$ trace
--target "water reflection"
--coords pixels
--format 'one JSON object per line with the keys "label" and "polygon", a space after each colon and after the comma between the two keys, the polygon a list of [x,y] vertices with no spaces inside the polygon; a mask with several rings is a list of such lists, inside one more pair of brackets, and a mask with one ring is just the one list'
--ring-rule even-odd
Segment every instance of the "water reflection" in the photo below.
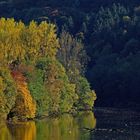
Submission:
{"label": "water reflection", "polygon": [[6,125],[7,124],[5,124],[1,122],[0,123],[0,140],[12,140],[11,135]]}
{"label": "water reflection", "polygon": [[12,140],[35,140],[36,138],[36,127],[35,122],[28,122],[24,123],[20,123],[12,125],[8,125],[10,126],[8,127],[11,134]]}
{"label": "water reflection", "polygon": [[34,121],[22,123],[15,124],[9,125],[4,124],[0,123],[0,140],[89,140],[90,138],[90,133],[88,133],[82,128],[94,128],[96,125],[96,120],[93,113],[91,112],[81,112],[75,117],[71,116],[73,115],[66,114],[58,118],[54,118],[42,120],[35,122]]}

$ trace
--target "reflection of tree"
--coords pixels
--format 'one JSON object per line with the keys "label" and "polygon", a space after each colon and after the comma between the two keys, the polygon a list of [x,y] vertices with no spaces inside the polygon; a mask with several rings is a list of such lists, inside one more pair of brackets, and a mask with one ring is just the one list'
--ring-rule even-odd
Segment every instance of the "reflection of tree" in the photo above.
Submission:
{"label": "reflection of tree", "polygon": [[71,115],[66,114],[66,115],[61,116],[60,121],[59,119],[60,123],[61,134],[61,138],[60,139],[64,140],[68,139],[66,140],[77,140],[78,139],[80,134],[78,128],[78,124],[77,123]]}
{"label": "reflection of tree", "polygon": [[[24,122],[26,123],[22,122],[24,123],[19,123],[10,125],[9,128],[10,131],[12,135],[12,139],[17,140],[36,140],[36,129],[35,122]],[[10,140],[9,138],[8,140]]]}
{"label": "reflection of tree", "polygon": [[12,140],[11,135],[6,125],[6,124],[0,122],[0,140]]}
{"label": "reflection of tree", "polygon": [[[83,128],[85,128],[94,129],[96,125],[96,120],[93,113],[91,112],[81,112],[76,116],[78,117],[73,117],[72,115],[68,114],[63,115],[57,118],[52,118],[39,121],[35,124],[35,122],[25,122],[13,124],[9,124],[8,127],[4,124],[2,125],[0,122],[0,140],[89,140],[90,136],[90,133]],[[37,131],[37,135],[36,133]]]}
{"label": "reflection of tree", "polygon": [[37,123],[37,130],[38,134],[37,136],[37,140],[39,139],[44,140],[77,140],[81,139],[88,140],[90,136],[90,133],[86,133],[86,134],[81,131],[81,128],[94,128],[96,125],[96,120],[93,113],[92,112],[89,112],[85,113],[81,113],[75,118],[71,115],[67,114],[63,115],[58,118],[53,119],[49,119],[46,121],[41,121]]}
{"label": "reflection of tree", "polygon": [[79,112],[78,118],[78,122],[80,126],[80,128],[85,128],[94,129],[96,126],[96,119],[93,112],[89,111],[85,112],[84,110],[83,112]]}
{"label": "reflection of tree", "polygon": [[[48,119],[47,121],[43,122],[41,121],[37,123],[37,130],[38,132],[37,139],[46,140],[46,139],[49,140],[78,140],[79,132],[78,128],[78,124],[77,124],[72,116],[68,114],[64,114],[66,115],[63,115],[58,118]],[[42,134],[43,132],[43,136]]]}

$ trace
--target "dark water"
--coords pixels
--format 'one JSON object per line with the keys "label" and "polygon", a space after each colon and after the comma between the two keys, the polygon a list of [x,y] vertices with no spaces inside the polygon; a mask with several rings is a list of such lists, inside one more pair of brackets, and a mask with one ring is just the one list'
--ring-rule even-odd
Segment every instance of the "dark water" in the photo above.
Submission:
{"label": "dark water", "polygon": [[113,109],[112,109],[99,108],[95,110],[95,112],[97,119],[97,124],[95,130],[91,132],[91,140],[140,140],[140,112],[136,112],[127,110]]}
{"label": "dark water", "polygon": [[140,140],[140,115],[138,112],[134,112],[122,110],[104,109],[96,109],[95,111],[95,115],[91,112],[82,112],[78,115],[74,117],[71,115],[66,114],[58,118],[51,118],[38,121],[31,121],[29,122],[12,124],[0,123],[0,140]]}

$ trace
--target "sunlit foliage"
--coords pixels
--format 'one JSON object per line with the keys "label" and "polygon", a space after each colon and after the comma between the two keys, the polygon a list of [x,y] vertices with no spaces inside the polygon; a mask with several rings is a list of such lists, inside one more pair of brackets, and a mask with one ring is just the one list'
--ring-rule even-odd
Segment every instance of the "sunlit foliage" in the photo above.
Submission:
{"label": "sunlit foliage", "polygon": [[45,21],[38,25],[35,21],[30,22],[29,26],[25,26],[24,23],[14,21],[14,19],[9,19],[1,18],[0,21],[0,48],[1,46],[0,57],[1,65],[4,64],[9,64],[17,60],[21,61],[22,60],[36,60],[39,56],[43,56],[54,57],[57,51],[57,48],[59,48],[58,39],[57,41],[55,31],[55,27],[53,24],[49,24],[45,22]]}
{"label": "sunlit foliage", "polygon": [[36,110],[36,106],[35,102],[31,96],[29,91],[28,88],[25,77],[22,74],[22,73],[15,71],[13,71],[12,74],[13,77],[16,82],[18,92],[17,93],[15,104],[15,106],[11,111],[11,112],[13,115],[13,117],[18,117],[19,119],[34,118],[35,116]]}
{"label": "sunlit foliage", "polygon": [[[36,21],[31,21],[28,26],[21,22],[17,22],[13,19],[0,18],[0,49],[1,47],[0,56],[1,65],[0,72],[0,113],[4,114],[7,119],[12,118],[16,120],[23,120],[35,118],[36,116],[40,116],[55,115],[60,113],[69,112],[75,109],[83,99],[85,103],[80,105],[88,109],[86,106],[88,103],[91,109],[93,105],[94,98],[92,98],[92,93],[89,85],[87,90],[83,89],[83,96],[81,90],[87,85],[78,85],[78,78],[82,72],[83,66],[84,66],[81,62],[82,54],[84,58],[84,52],[82,43],[78,39],[74,39],[70,34],[64,32],[61,37],[60,42],[59,41],[56,34],[56,28],[53,24],[42,21],[39,25]],[[60,47],[62,52],[59,58],[60,62],[56,59],[57,52]],[[63,56],[68,55],[65,57]]]}

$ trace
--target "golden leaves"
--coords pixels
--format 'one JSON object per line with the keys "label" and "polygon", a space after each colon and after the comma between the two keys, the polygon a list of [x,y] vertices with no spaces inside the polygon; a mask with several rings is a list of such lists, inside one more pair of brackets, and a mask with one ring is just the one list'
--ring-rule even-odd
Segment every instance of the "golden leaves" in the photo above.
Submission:
{"label": "golden leaves", "polygon": [[0,50],[1,48],[0,55],[0,60],[2,64],[9,64],[18,59],[20,61],[26,58],[26,60],[30,60],[34,61],[40,57],[45,56],[54,57],[56,54],[57,50],[59,47],[59,45],[56,33],[55,25],[51,24],[49,24],[46,22],[45,21],[41,23],[38,25],[35,21],[31,21],[29,25],[27,26],[23,25],[25,24],[20,21],[21,22],[17,22],[13,19],[9,19],[1,18],[0,21]]}
{"label": "golden leaves", "polygon": [[30,96],[30,91],[29,91],[27,86],[26,79],[22,74],[23,73],[21,73],[17,71],[13,71],[12,74],[14,79],[15,79],[17,86],[18,93],[16,99],[15,106],[11,112],[13,112],[17,117],[22,118],[33,118],[35,117],[36,109],[36,104],[31,95]]}

